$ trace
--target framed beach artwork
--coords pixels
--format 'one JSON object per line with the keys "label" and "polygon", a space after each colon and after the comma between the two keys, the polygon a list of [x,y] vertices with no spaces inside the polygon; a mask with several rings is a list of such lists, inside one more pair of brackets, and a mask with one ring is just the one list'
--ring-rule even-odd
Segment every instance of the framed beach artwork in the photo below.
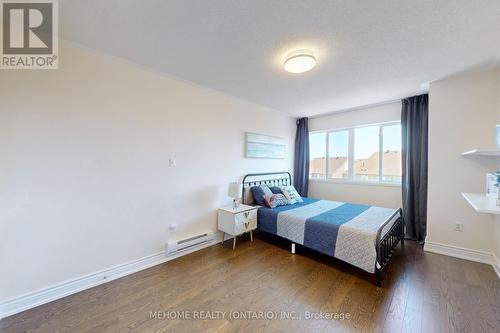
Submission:
{"label": "framed beach artwork", "polygon": [[286,146],[284,138],[277,137],[248,132],[246,132],[246,158],[259,158],[280,159],[285,159]]}

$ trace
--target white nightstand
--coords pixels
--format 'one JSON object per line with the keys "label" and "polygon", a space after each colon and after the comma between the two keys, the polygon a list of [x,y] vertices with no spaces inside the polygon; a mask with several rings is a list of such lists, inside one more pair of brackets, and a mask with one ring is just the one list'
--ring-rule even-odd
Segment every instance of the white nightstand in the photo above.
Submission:
{"label": "white nightstand", "polygon": [[250,232],[251,241],[253,242],[252,230],[257,229],[257,211],[258,207],[240,204],[236,210],[234,210],[232,205],[220,208],[218,211],[218,229],[223,232],[222,239],[222,243],[223,245],[225,233],[233,236],[233,251],[236,244],[236,237],[245,233]]}

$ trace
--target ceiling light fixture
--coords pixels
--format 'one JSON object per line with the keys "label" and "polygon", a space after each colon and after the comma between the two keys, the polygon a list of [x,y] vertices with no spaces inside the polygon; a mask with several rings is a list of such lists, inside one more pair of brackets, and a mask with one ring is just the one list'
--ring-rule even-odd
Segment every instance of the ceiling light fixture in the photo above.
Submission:
{"label": "ceiling light fixture", "polygon": [[297,73],[303,73],[308,71],[315,67],[316,63],[316,59],[309,50],[301,50],[300,51],[296,51],[288,55],[288,56],[284,63],[284,69],[288,72],[296,74]]}

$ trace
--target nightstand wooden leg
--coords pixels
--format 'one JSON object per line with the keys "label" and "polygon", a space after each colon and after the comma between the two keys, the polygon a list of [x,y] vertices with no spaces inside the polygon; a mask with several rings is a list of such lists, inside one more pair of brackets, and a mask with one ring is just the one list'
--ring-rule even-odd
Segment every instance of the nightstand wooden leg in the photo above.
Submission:
{"label": "nightstand wooden leg", "polygon": [[253,238],[252,231],[250,231],[250,236],[251,242],[253,242]]}
{"label": "nightstand wooden leg", "polygon": [[226,233],[222,232],[222,240],[221,245],[225,244],[224,243],[224,240],[225,234]]}
{"label": "nightstand wooden leg", "polygon": [[236,243],[236,236],[234,236],[233,239],[233,251],[235,249]]}

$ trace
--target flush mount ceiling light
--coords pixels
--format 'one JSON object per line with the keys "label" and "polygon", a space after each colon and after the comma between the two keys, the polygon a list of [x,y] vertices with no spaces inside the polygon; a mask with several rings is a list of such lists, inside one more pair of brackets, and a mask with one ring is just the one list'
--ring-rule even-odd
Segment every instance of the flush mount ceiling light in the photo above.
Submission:
{"label": "flush mount ceiling light", "polygon": [[316,59],[310,51],[306,50],[299,50],[301,51],[296,51],[288,55],[284,63],[284,68],[287,72],[294,73],[303,73],[308,71],[315,67],[316,63]]}

